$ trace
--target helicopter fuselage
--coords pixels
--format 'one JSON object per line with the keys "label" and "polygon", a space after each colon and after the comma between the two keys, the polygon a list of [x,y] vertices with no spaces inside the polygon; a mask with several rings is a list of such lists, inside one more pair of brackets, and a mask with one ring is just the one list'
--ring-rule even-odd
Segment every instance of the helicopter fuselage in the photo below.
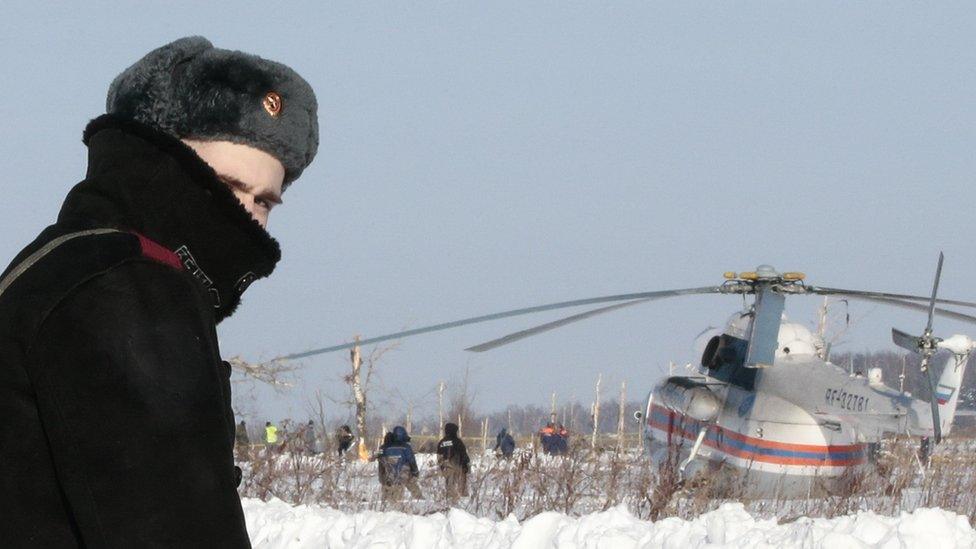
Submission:
{"label": "helicopter fuselage", "polygon": [[[722,336],[716,336],[706,349],[700,375],[670,377],[651,390],[642,416],[645,448],[656,463],[672,462],[687,478],[702,470],[713,474],[718,468],[731,472],[741,491],[755,495],[805,496],[814,493],[843,491],[856,472],[867,472],[872,466],[874,444],[890,433],[931,437],[933,428],[928,402],[915,399],[881,383],[880,371],[869,372],[869,376],[857,375],[821,358],[824,345],[802,325],[785,323],[781,325],[773,364],[760,368],[747,368],[741,360],[742,321],[734,316]],[[950,431],[958,386],[973,342],[964,336],[954,336],[960,343],[952,348],[939,385],[951,395],[941,400],[943,432]]]}

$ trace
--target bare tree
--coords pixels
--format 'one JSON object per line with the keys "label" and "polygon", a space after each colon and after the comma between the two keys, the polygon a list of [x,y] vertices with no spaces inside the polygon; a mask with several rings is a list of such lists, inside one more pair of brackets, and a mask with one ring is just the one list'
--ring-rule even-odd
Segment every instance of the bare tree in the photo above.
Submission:
{"label": "bare tree", "polygon": [[470,369],[465,367],[465,373],[461,383],[454,388],[450,403],[450,408],[448,412],[448,417],[458,418],[459,432],[472,432],[473,429],[465,429],[465,423],[474,420],[473,406],[472,406],[475,396],[475,392],[470,383]]}
{"label": "bare tree", "polygon": [[438,416],[439,424],[437,429],[437,433],[442,432],[444,425],[443,394],[446,386],[444,381],[440,381],[437,387],[438,397]]}
{"label": "bare tree", "polygon": [[[431,401],[431,396],[437,389],[433,388],[421,394],[409,395],[404,393],[399,386],[388,387],[378,385],[371,394],[379,394],[383,399],[383,404],[389,404],[386,409],[393,410],[405,409],[405,415],[388,416],[384,419],[398,423],[402,422],[408,432],[413,433],[415,423],[420,429],[425,430],[424,420],[414,421],[422,417],[426,402]],[[371,400],[374,404],[378,401],[375,396],[371,396]]]}
{"label": "bare tree", "polygon": [[368,439],[367,412],[368,407],[367,396],[370,384],[375,367],[384,354],[398,346],[398,341],[383,347],[374,347],[364,361],[358,342],[360,338],[357,334],[355,338],[356,344],[350,351],[351,370],[349,375],[344,377],[344,382],[350,386],[352,397],[352,402],[355,406],[357,431],[359,436],[358,447],[359,459],[366,459],[368,452],[365,445]]}
{"label": "bare tree", "polygon": [[317,438],[321,437],[324,445],[327,439],[325,427],[327,422],[325,401],[330,399],[323,393],[321,389],[316,389],[311,398],[306,398],[306,409],[310,418],[316,420],[316,429],[318,429]]}
{"label": "bare tree", "polygon": [[551,401],[549,421],[554,424],[556,423],[557,414],[556,413],[556,393],[553,391],[551,395]]}
{"label": "bare tree", "polygon": [[238,355],[227,360],[232,368],[240,372],[246,377],[269,385],[279,392],[294,385],[290,379],[292,372],[300,369],[300,365],[296,363],[291,363],[283,359],[275,359],[261,363],[248,362]]}
{"label": "bare tree", "polygon": [[598,375],[595,387],[595,400],[592,407],[592,412],[593,428],[591,438],[591,449],[595,449],[596,445],[599,426],[600,404],[600,388],[602,380],[602,373]]}
{"label": "bare tree", "polygon": [[482,433],[481,437],[482,441],[482,451],[483,453],[487,451],[487,446],[489,423],[489,418],[486,416],[483,420]]}
{"label": "bare tree", "polygon": [[619,403],[617,434],[617,444],[618,450],[622,451],[624,448],[625,420],[626,410],[626,382],[622,382]]}
{"label": "bare tree", "polygon": [[367,434],[366,415],[367,409],[366,394],[361,374],[362,362],[360,347],[358,343],[360,338],[356,336],[356,345],[350,350],[351,368],[351,372],[345,379],[346,383],[350,385],[354,404],[355,403],[357,432],[359,437],[358,444],[358,452],[361,458],[366,451],[365,446],[366,432]]}

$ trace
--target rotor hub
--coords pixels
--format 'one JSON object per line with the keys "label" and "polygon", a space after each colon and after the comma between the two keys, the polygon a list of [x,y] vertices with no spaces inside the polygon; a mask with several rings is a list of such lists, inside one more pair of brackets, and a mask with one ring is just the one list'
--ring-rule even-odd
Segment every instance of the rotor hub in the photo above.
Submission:
{"label": "rotor hub", "polygon": [[796,294],[806,293],[806,288],[803,284],[805,273],[795,271],[780,273],[773,266],[766,264],[760,264],[754,271],[734,272],[727,272],[723,275],[726,280],[721,286],[720,293],[739,294],[754,294],[757,286],[772,286],[777,292]]}

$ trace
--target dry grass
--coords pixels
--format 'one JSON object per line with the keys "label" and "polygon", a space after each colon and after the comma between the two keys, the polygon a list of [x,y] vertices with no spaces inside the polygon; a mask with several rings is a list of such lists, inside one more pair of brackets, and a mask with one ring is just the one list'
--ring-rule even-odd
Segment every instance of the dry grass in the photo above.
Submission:
{"label": "dry grass", "polygon": [[742,487],[735,477],[711,473],[680,482],[676,470],[676,458],[655,467],[638,451],[591,451],[588,446],[574,445],[567,456],[544,456],[525,444],[510,461],[472,450],[474,464],[468,481],[469,495],[452,504],[445,499],[442,480],[430,454],[417,454],[422,474],[418,482],[426,498],[384,503],[381,499],[375,464],[339,459],[329,452],[315,456],[305,455],[300,438],[288,438],[280,448],[254,448],[239,456],[245,473],[240,493],[245,496],[266,499],[273,497],[292,503],[313,503],[350,511],[392,509],[421,515],[457,507],[481,517],[502,518],[511,514],[522,520],[545,511],[556,511],[572,515],[581,515],[624,504],[638,517],[654,520],[669,517],[692,518],[730,501],[741,501],[753,515],[789,521],[802,516],[831,517],[868,509],[888,516],[922,507],[939,507],[968,516],[970,523],[976,522],[976,440],[957,437],[942,444],[924,469],[915,454],[917,441],[897,440],[884,444],[878,454],[876,469],[868,474],[852,475],[849,481],[855,489],[853,494],[795,499],[780,497],[750,499],[743,497]]}

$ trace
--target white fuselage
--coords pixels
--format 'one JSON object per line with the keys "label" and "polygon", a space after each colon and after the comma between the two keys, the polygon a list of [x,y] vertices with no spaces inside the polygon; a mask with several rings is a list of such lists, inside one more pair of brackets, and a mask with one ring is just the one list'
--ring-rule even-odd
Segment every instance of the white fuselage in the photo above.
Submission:
{"label": "white fuselage", "polygon": [[[781,398],[760,392],[750,392],[726,384],[708,385],[725,404],[714,422],[704,423],[656,403],[654,392],[649,396],[645,419],[645,437],[656,460],[664,459],[666,453],[676,449],[686,456],[701,429],[708,429],[697,456],[704,460],[718,462],[736,467],[778,475],[833,477],[841,476],[851,467],[867,463],[867,444],[855,441],[854,433],[842,423],[824,423],[799,407]],[[706,383],[713,380],[702,378]]]}
{"label": "white fuselage", "polygon": [[[781,494],[810,493],[810,480],[837,481],[870,467],[871,445],[890,432],[926,436],[933,433],[929,403],[911,398],[883,385],[879,380],[856,376],[820,358],[823,343],[802,325],[782,323],[774,364],[770,367],[749,369],[747,378],[702,368],[703,375],[668,378],[649,394],[643,418],[645,446],[655,462],[688,460],[688,473],[727,466],[751,475],[758,481],[750,486],[768,494],[772,482]],[[946,384],[958,386],[972,342],[967,338],[962,344],[946,346],[953,354],[942,377]],[[737,339],[747,335],[740,319],[734,316],[724,333]],[[692,450],[702,429],[706,431],[697,450]],[[946,410],[949,427],[955,402]]]}

